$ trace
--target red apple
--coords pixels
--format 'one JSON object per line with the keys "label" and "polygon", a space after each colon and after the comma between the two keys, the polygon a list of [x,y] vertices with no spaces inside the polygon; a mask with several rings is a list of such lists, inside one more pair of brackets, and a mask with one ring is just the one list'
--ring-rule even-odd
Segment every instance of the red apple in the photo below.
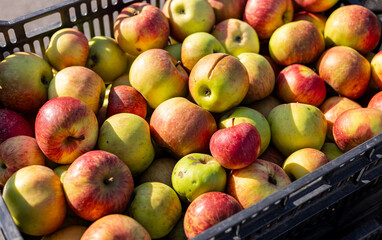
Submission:
{"label": "red apple", "polygon": [[246,167],[254,162],[257,158],[260,152],[261,144],[261,138],[259,133],[257,129],[251,123],[243,122],[224,129],[217,130],[212,136],[209,144],[211,153],[214,158],[224,167],[228,169],[238,169]]}
{"label": "red apple", "polygon": [[189,239],[194,237],[211,227],[224,220],[241,211],[243,209],[237,201],[231,196],[225,193],[219,192],[208,192],[201,195],[192,202],[188,207],[185,214],[184,221],[184,230],[187,237]]}
{"label": "red apple", "polygon": [[98,133],[98,124],[96,116],[90,107],[82,101],[72,97],[57,97],[46,102],[40,109],[36,117],[35,128],[36,140],[41,150],[47,158],[57,163],[64,164],[72,163],[75,159],[84,153],[93,149],[97,143]]}
{"label": "red apple", "polygon": [[159,8],[147,3],[138,2],[140,3],[132,3],[120,12],[114,24],[114,36],[120,47],[129,54],[136,56],[149,49],[158,48],[162,48],[166,46],[170,32],[170,27],[169,22],[164,14]]}
{"label": "red apple", "polygon": [[36,141],[34,137],[20,135],[8,139],[0,144],[0,188],[2,187],[13,173],[22,168],[31,165],[45,165],[45,157],[38,146]]}
{"label": "red apple", "polygon": [[22,135],[33,137],[34,133],[32,128],[31,126],[25,118],[20,114],[12,110],[8,109],[1,109],[0,107],[0,143],[1,143],[7,139],[15,136]]}
{"label": "red apple", "polygon": [[363,95],[366,90],[370,80],[370,65],[367,59],[355,50],[349,47],[341,46],[336,46],[325,51],[321,56],[317,63],[316,67],[321,78],[339,94],[352,99],[356,99]]}
{"label": "red apple", "polygon": [[347,110],[338,116],[333,125],[333,134],[335,142],[342,152],[346,152],[366,141],[376,136],[382,132],[382,111],[377,109],[371,108],[356,108]]}
{"label": "red apple", "polygon": [[70,166],[66,173],[63,184],[64,190],[68,204],[73,211],[82,218],[90,221],[94,221],[106,215],[114,213],[120,213],[125,210],[134,189],[134,184],[132,175],[127,165],[114,154],[100,150],[95,150],[86,153],[77,158]]}
{"label": "red apple", "polygon": [[373,96],[369,102],[367,107],[370,108],[374,108],[378,109],[382,111],[382,91],[379,92]]}
{"label": "red apple", "polygon": [[283,100],[288,103],[293,102],[297,102],[309,104],[318,107],[325,100],[326,94],[326,88],[324,80],[317,75],[312,69],[304,65],[298,64],[292,64],[283,69],[278,76],[276,80],[276,86],[275,91],[279,98]]}
{"label": "red apple", "polygon": [[115,87],[110,90],[108,103],[107,110],[107,118],[115,114],[120,113],[130,113],[135,114],[143,118],[146,118],[147,110],[147,105],[146,101],[142,95],[134,88],[126,85],[121,85]]}
{"label": "red apple", "polygon": [[216,24],[226,19],[232,18],[241,19],[243,14],[244,10],[247,0],[208,0],[214,11],[216,20],[215,19]]}
{"label": "red apple", "polygon": [[150,236],[146,229],[134,219],[128,216],[120,214],[110,214],[99,219],[90,225],[84,233],[80,240],[108,240],[119,239],[142,240],[151,240]]}
{"label": "red apple", "polygon": [[[293,21],[305,20],[313,23],[322,34],[323,36],[324,34],[325,24],[327,20],[327,18],[325,15],[318,13],[314,13],[306,11],[300,11],[295,14],[293,18]],[[336,1],[338,0],[334,0]]]}
{"label": "red apple", "polygon": [[337,0],[293,0],[295,4],[299,7],[311,12],[323,12],[330,9],[331,8],[339,1]]}

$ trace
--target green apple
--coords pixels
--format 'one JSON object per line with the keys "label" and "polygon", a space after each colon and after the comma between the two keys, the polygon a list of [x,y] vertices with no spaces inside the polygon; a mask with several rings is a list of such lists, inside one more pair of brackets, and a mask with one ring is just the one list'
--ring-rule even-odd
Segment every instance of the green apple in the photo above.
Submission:
{"label": "green apple", "polygon": [[190,72],[197,62],[203,57],[209,54],[216,53],[226,53],[226,51],[222,44],[215,37],[209,33],[202,32],[198,32],[189,35],[184,39],[181,50],[181,60],[184,67]]}
{"label": "green apple", "polygon": [[258,111],[262,114],[267,118],[271,110],[275,107],[283,103],[279,100],[279,99],[272,95],[270,95],[259,101],[256,101],[248,105],[248,107],[252,108]]}
{"label": "green apple", "polygon": [[182,43],[177,43],[169,45],[168,45],[163,49],[169,52],[177,61],[181,61],[181,53]]}
{"label": "green apple", "polygon": [[94,36],[89,42],[89,54],[85,66],[91,69],[99,75],[103,79],[106,84],[111,83],[125,72],[127,67],[127,57],[126,53],[122,50],[114,39],[109,37],[103,36]]}
{"label": "green apple", "polygon": [[162,157],[164,158],[159,158],[154,160],[151,164],[144,172],[140,174],[137,180],[137,185],[141,184],[145,182],[161,182],[171,187],[172,187],[171,176],[174,167],[177,162],[177,159],[166,157]]}
{"label": "green apple", "polygon": [[192,153],[185,156],[178,161],[173,169],[171,178],[174,190],[175,190],[183,201],[187,202],[191,202],[199,196],[204,193],[213,191],[224,192],[227,178],[225,170],[211,155],[196,153]]}
{"label": "green apple", "polygon": [[32,112],[38,110],[48,99],[48,87],[50,82],[53,77],[52,69],[48,63],[42,58],[35,53],[18,52],[10,55],[0,62],[0,103],[5,107],[13,109],[19,112]]}
{"label": "green apple", "polygon": [[271,132],[269,124],[266,118],[259,112],[249,107],[240,106],[232,109],[220,117],[218,124],[219,129],[222,129],[230,127],[234,125],[238,125],[239,123],[246,122],[252,124],[259,132],[261,139],[261,149],[259,155],[263,153],[267,148],[271,140]]}
{"label": "green apple", "polygon": [[153,161],[155,154],[153,145],[151,141],[149,124],[141,117],[130,113],[119,113],[107,118],[100,128],[98,143],[99,150],[107,151],[116,155],[124,162],[126,163],[134,176],[136,176],[143,172]]}
{"label": "green apple", "polygon": [[63,183],[64,178],[67,171],[70,165],[71,164],[64,164],[66,165],[61,165],[53,169],[54,171],[60,179],[61,183]]}
{"label": "green apple", "polygon": [[179,198],[174,190],[166,184],[157,182],[148,182],[140,185],[134,189],[134,195],[128,210],[129,215],[141,224],[149,233],[152,239],[162,238],[168,234],[175,226],[181,216],[182,208]]}
{"label": "green apple", "polygon": [[248,52],[259,53],[260,47],[259,39],[256,32],[251,25],[239,19],[230,18],[219,23],[215,26],[213,32],[212,30],[212,35],[216,37],[222,44],[228,53],[236,57],[242,53]]}
{"label": "green apple", "polygon": [[327,123],[324,114],[316,107],[312,105],[300,103],[290,103],[279,105],[272,109],[268,116],[268,121],[270,125],[273,145],[286,157],[298,150],[304,148],[314,148],[319,150],[323,145],[326,137]]}
{"label": "green apple", "polygon": [[247,94],[249,86],[248,73],[243,64],[236,58],[230,55],[222,53],[214,53],[206,56],[199,60],[192,70],[189,77],[189,90],[192,97],[198,105],[207,110],[213,112],[223,112],[239,105]]}
{"label": "green apple", "polygon": [[215,15],[214,11],[212,7],[207,0],[166,0],[162,10],[166,16],[169,20],[170,24],[171,34],[170,32],[171,37],[175,38],[178,42],[182,42],[187,36],[193,33],[200,32],[210,32],[215,23]]}
{"label": "green apple", "polygon": [[325,142],[322,148],[321,147],[321,152],[322,152],[328,157],[329,161],[330,161],[342,155],[343,153],[338,147],[335,143],[331,142]]}

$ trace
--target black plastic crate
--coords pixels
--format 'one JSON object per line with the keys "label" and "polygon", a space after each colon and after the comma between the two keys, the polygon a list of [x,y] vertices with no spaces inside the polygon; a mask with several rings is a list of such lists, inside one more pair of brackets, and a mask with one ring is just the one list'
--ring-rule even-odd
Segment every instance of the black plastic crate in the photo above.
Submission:
{"label": "black plastic crate", "polygon": [[[209,239],[318,239],[338,239],[345,240],[362,239],[369,240],[382,238],[382,133],[313,172],[295,181],[289,185],[258,203],[225,220],[195,237],[194,240]],[[120,0],[71,0],[9,21],[0,21],[0,61],[10,54],[20,51],[34,52],[42,55],[49,44],[50,36],[59,29],[66,27],[73,27],[84,33],[89,38],[98,35],[112,36],[113,23],[121,9],[132,3],[142,1]],[[0,199],[0,239],[23,239],[12,219],[1,196]],[[382,20],[382,0],[344,0],[337,4],[337,8],[344,4],[358,4],[370,8]],[[164,0],[144,1],[159,7],[164,4]],[[49,18],[49,26],[40,26],[41,20]],[[381,43],[375,51],[382,50]]]}

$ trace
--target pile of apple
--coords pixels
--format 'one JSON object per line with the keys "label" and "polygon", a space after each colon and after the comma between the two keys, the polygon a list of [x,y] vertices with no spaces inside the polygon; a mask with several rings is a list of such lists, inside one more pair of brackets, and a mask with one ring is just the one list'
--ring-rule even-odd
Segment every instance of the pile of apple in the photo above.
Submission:
{"label": "pile of apple", "polygon": [[34,53],[16,52],[0,62],[0,187],[5,202],[19,230],[27,236],[41,236],[45,239],[184,239],[193,237],[221,221],[252,205],[382,132],[382,52],[375,53],[381,37],[381,25],[376,15],[365,7],[354,5],[334,7],[338,0],[167,0],[162,9],[145,3],[133,3],[122,10],[114,24],[114,38],[97,36],[89,40],[84,34],[72,28],[59,29],[52,37],[43,58]]}

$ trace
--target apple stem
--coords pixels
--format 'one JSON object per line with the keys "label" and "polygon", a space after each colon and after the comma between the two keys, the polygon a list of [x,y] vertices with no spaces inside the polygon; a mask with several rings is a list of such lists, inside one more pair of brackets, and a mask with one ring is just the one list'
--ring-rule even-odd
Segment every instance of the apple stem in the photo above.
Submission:
{"label": "apple stem", "polygon": [[234,124],[235,118],[232,118],[232,126],[234,126]]}
{"label": "apple stem", "polygon": [[113,182],[114,182],[114,177],[110,177],[110,178],[104,180],[104,184],[108,185],[109,184]]}
{"label": "apple stem", "polygon": [[79,137],[73,137],[71,136],[67,138],[73,140],[77,141],[81,141],[85,139],[85,137],[86,136],[82,135]]}

